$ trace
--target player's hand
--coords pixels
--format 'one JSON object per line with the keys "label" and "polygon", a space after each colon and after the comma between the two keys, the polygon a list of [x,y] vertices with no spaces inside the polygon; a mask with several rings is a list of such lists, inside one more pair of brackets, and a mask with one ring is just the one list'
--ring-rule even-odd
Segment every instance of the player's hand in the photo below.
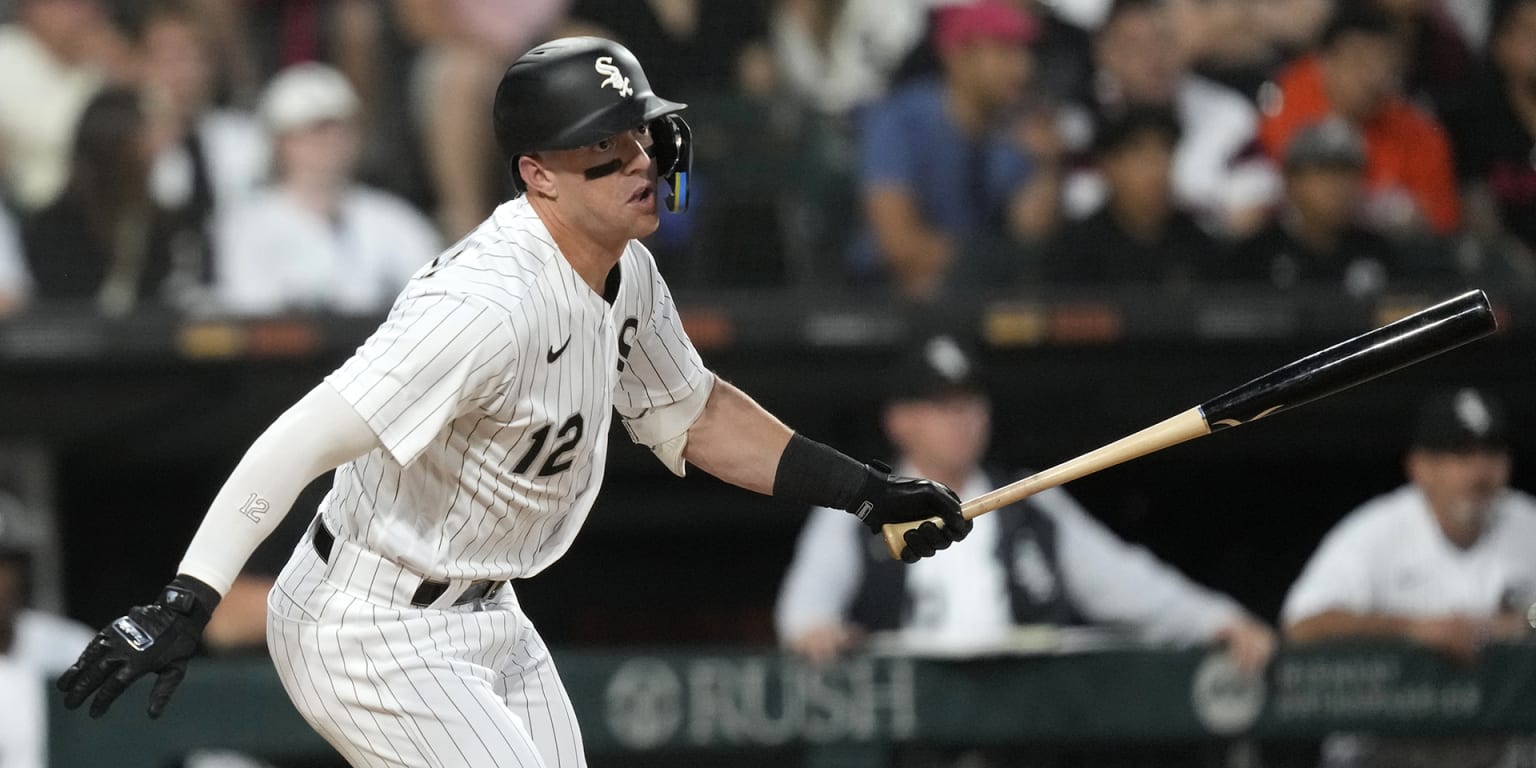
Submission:
{"label": "player's hand", "polygon": [[1422,618],[1413,620],[1408,629],[1409,638],[1456,661],[1469,664],[1475,662],[1484,647],[1490,639],[1490,631],[1485,621],[1467,616],[1453,615],[1451,616]]}
{"label": "player's hand", "polygon": [[1251,675],[1259,675],[1271,659],[1276,647],[1276,639],[1273,631],[1267,626],[1247,617],[1240,617],[1229,622],[1216,632],[1215,639],[1224,644],[1233,661],[1240,670]]}
{"label": "player's hand", "polygon": [[862,643],[864,637],[863,633],[857,626],[840,623],[832,623],[812,628],[789,642],[790,649],[815,664],[824,664],[834,660],[845,651]]}
{"label": "player's hand", "polygon": [[150,695],[148,713],[151,718],[158,718],[185,674],[188,660],[196,651],[200,636],[220,598],[217,591],[199,580],[179,574],[163,589],[155,603],[135,607],[100,631],[74,664],[59,679],[56,687],[65,694],[65,707],[74,709],[96,694],[89,711],[93,718],[102,716],[118,696],[140,677],[153,672],[159,675]]}
{"label": "player's hand", "polygon": [[906,544],[901,555],[902,560],[909,563],[923,557],[928,557],[962,539],[970,532],[973,523],[961,514],[959,497],[943,484],[924,479],[894,476],[889,467],[876,462],[866,465],[868,475],[848,512],[857,516],[877,535],[885,524],[909,522],[937,516],[943,522],[942,527],[928,521],[904,534]]}

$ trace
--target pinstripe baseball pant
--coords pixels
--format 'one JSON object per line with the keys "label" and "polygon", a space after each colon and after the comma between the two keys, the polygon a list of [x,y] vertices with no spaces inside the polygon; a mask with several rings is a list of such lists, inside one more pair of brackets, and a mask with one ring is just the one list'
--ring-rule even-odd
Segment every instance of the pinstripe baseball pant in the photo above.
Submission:
{"label": "pinstripe baseball pant", "polygon": [[[269,598],[268,645],[282,684],[303,718],[355,768],[582,768],[586,765],[580,733],[570,701],[543,642],[507,587],[491,600],[422,608],[411,605],[421,578],[347,541],[337,541],[327,561],[320,559],[307,533],[280,575]],[[457,582],[450,588],[448,602],[463,589]]]}

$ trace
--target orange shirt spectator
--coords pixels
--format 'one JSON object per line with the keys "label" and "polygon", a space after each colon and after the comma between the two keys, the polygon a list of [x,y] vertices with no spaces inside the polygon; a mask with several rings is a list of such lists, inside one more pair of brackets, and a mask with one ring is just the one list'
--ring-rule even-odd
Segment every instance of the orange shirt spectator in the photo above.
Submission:
{"label": "orange shirt spectator", "polygon": [[[1378,27],[1373,12],[1348,3],[1330,26],[1320,51],[1289,66],[1277,77],[1278,96],[1265,106],[1259,139],[1270,156],[1281,159],[1291,138],[1301,130],[1336,114],[1354,123],[1364,138],[1367,154],[1364,185],[1371,196],[1384,199],[1394,192],[1405,194],[1428,229],[1446,235],[1458,229],[1460,214],[1452,157],[1445,131],[1433,118],[1407,102],[1396,90],[1403,54],[1389,27]],[[1389,226],[1400,223],[1402,217],[1383,210]]]}

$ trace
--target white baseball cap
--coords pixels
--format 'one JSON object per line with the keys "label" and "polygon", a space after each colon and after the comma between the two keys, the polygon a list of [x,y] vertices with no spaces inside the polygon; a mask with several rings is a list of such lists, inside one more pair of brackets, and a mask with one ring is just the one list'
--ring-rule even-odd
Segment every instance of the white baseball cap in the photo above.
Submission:
{"label": "white baseball cap", "polygon": [[266,87],[259,105],[260,116],[270,132],[280,134],[329,120],[345,120],[355,115],[358,107],[358,96],[343,74],[332,67],[314,62],[306,62],[288,67],[277,74]]}

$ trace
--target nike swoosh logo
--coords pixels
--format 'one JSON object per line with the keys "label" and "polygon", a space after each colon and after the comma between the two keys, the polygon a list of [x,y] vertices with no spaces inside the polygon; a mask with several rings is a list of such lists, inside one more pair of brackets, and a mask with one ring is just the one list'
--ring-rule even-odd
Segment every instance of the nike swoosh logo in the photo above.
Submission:
{"label": "nike swoosh logo", "polygon": [[560,357],[569,345],[571,338],[569,335],[564,343],[557,349],[552,347],[547,353],[546,359],[547,363],[553,363]]}

